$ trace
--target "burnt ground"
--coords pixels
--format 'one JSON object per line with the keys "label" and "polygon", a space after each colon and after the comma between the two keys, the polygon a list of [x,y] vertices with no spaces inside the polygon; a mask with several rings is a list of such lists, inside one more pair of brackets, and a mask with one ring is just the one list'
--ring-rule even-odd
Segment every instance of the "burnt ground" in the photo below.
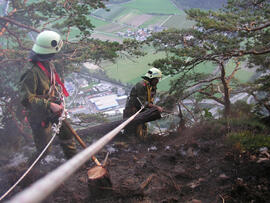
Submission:
{"label": "burnt ground", "polygon": [[[112,186],[99,188],[88,187],[87,173],[88,169],[94,166],[94,162],[89,162],[82,167],[69,179],[63,184],[49,197],[44,202],[139,202],[189,202],[195,203],[230,202],[241,203],[252,202],[254,203],[269,202],[270,198],[270,164],[269,157],[265,157],[261,154],[240,153],[238,149],[229,145],[224,134],[220,134],[212,133],[209,126],[202,126],[188,129],[181,133],[172,133],[167,136],[159,136],[151,135],[147,140],[143,141],[131,136],[118,135],[106,148],[96,155],[101,160],[103,160],[108,150],[111,152],[107,166]],[[53,164],[41,164],[34,169],[28,176],[9,196],[9,197],[20,191],[25,187],[61,164],[62,163],[58,162]],[[6,170],[6,177],[2,183],[1,189],[2,193],[9,186],[16,181],[21,171],[18,166],[17,168]]]}

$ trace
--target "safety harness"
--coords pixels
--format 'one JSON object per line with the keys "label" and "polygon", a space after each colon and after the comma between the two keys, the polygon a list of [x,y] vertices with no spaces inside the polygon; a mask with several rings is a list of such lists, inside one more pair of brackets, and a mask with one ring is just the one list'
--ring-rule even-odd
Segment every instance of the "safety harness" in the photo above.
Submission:
{"label": "safety harness", "polygon": [[62,88],[63,93],[67,98],[69,95],[69,94],[64,85],[61,81],[59,76],[56,71],[55,68],[50,66],[51,70],[51,74],[49,74],[48,70],[44,67],[42,63],[38,61],[37,64],[40,68],[48,77],[49,78],[51,79],[51,85],[52,83],[54,89],[55,85],[55,80]]}
{"label": "safety harness", "polygon": [[144,86],[148,87],[147,88],[147,99],[148,103],[153,103],[153,98],[151,94],[152,88],[152,87],[149,82],[150,81],[144,80]]}
{"label": "safety harness", "polygon": [[[49,90],[48,95],[55,97],[55,90],[57,93],[58,97],[57,101],[54,101],[54,102],[59,104],[63,103],[64,100],[63,95],[66,97],[70,95],[69,94],[66,89],[64,85],[61,81],[59,76],[56,71],[54,66],[51,62],[50,65],[50,69],[51,75],[41,62],[38,61],[37,64],[40,68],[47,76],[50,80],[51,85]],[[61,87],[62,91],[60,91],[56,88],[55,87],[55,82],[57,82]],[[48,121],[42,121],[41,124],[42,127],[44,127],[47,125]],[[58,116],[54,116],[54,118],[50,118],[50,120],[55,119],[56,119],[56,123],[58,120]]]}

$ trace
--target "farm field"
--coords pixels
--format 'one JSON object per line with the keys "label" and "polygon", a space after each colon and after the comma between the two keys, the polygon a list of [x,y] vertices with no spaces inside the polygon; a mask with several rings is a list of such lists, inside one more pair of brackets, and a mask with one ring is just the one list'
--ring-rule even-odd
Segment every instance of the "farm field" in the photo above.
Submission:
{"label": "farm field", "polygon": [[[127,24],[134,27],[142,26],[143,27],[154,25],[159,25],[163,23],[167,18],[171,16],[172,20],[171,19],[169,24],[173,24],[175,20],[183,19],[180,21],[185,21],[185,15],[184,11],[180,10],[169,0],[133,0],[135,1],[130,1],[126,3],[116,4],[112,4],[108,5],[109,12],[104,9],[99,9],[93,12],[93,16],[100,18],[109,22],[113,22],[121,24]],[[176,18],[172,16],[177,15]]]}
{"label": "farm field", "polygon": [[116,17],[123,14],[121,13],[126,13],[126,12],[128,13],[129,12],[128,9],[122,6],[117,4],[118,5],[108,5],[107,7],[109,10],[110,11],[106,11],[105,9],[98,9],[92,13],[94,14],[92,15],[100,17],[108,21],[112,21],[116,18],[118,18]]}
{"label": "farm field", "polygon": [[125,26],[115,23],[109,23],[111,24],[106,24],[102,26],[100,26],[97,28],[95,29],[98,31],[110,33],[114,33],[122,30],[127,26]]}
{"label": "farm field", "polygon": [[[92,35],[92,37],[104,40],[115,41],[122,42],[123,38],[117,35],[120,32],[124,32],[128,30],[133,31],[140,28],[147,28],[157,26],[163,26],[167,28],[175,28],[179,29],[188,28],[194,25],[193,22],[186,19],[186,15],[183,10],[178,9],[170,0],[134,0],[125,2],[117,1],[121,3],[111,4],[107,7],[111,10],[109,12],[104,9],[97,9],[91,17],[90,17],[93,23],[96,27]],[[129,83],[134,84],[140,80],[142,75],[151,67],[147,65],[157,59],[162,58],[166,55],[163,53],[154,54],[152,49],[148,55],[135,59],[130,60],[125,58],[119,58],[115,64],[104,63],[102,66],[109,76],[124,83]],[[247,82],[252,76],[254,72],[247,70],[241,70],[236,73],[235,77],[241,82]],[[161,80],[158,87],[160,91],[166,91],[169,89],[171,80],[177,78],[177,75],[173,77],[166,76]],[[215,70],[216,66],[210,63],[202,64],[196,69],[205,72],[203,73],[210,74]],[[233,70],[234,65],[229,62],[227,69],[227,75]]]}
{"label": "farm field", "polygon": [[184,12],[182,11],[181,11],[169,0],[135,0],[125,3],[121,4],[125,7],[139,10],[144,13],[161,14],[180,14]]}
{"label": "farm field", "polygon": [[[183,28],[188,26],[188,22],[186,25],[185,13],[177,8],[170,0],[135,0],[122,3],[112,4],[108,5],[109,12],[104,9],[97,9],[91,16],[91,20],[96,27],[92,35],[93,38],[104,40],[116,41],[121,42],[124,38],[118,37],[117,33],[129,30],[133,31],[140,28],[145,28],[157,26],[164,26],[168,25],[168,28],[172,27],[177,24],[177,28]],[[115,79],[120,80],[124,83],[130,83],[134,84],[142,78],[140,78],[149,68],[148,64],[152,62],[156,59],[164,57],[163,52],[158,54],[149,54],[133,61],[122,58],[118,59],[117,64],[107,64],[103,66],[109,76]],[[161,90],[168,90],[171,76],[162,80],[159,85]]]}
{"label": "farm field", "polygon": [[195,24],[192,21],[188,20],[186,20],[186,15],[184,14],[180,15],[174,15],[170,16],[168,20],[165,22],[164,22],[163,26],[166,27],[171,28],[175,28],[180,29],[192,27]]}
{"label": "farm field", "polygon": [[106,33],[96,32],[90,36],[92,36],[92,38],[97,39],[103,40],[104,41],[108,41],[106,40],[111,41],[116,41],[120,43],[121,43],[123,39],[113,34]]}
{"label": "farm field", "polygon": [[171,17],[171,15],[152,15],[152,17],[141,25],[142,28],[145,28],[157,26],[162,26],[163,23],[166,22],[167,19]]}
{"label": "farm field", "polygon": [[110,24],[111,23],[104,20],[99,19],[93,16],[89,16],[89,18],[92,24],[96,27],[100,27],[105,26]]}
{"label": "farm field", "polygon": [[152,18],[152,16],[147,14],[140,14],[137,12],[133,12],[135,11],[131,12],[122,17],[117,21],[120,23],[127,24],[133,27],[137,27],[141,25]]}

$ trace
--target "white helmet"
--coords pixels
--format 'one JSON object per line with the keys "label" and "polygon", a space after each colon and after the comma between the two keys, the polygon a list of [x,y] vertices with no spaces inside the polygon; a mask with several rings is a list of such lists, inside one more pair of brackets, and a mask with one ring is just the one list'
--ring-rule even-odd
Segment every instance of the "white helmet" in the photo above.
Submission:
{"label": "white helmet", "polygon": [[146,72],[145,77],[149,78],[150,79],[157,78],[161,78],[162,77],[162,73],[159,69],[152,67],[154,68],[149,69],[147,73]]}
{"label": "white helmet", "polygon": [[57,53],[61,50],[63,43],[62,39],[61,41],[61,36],[57,33],[53,31],[44,31],[40,33],[39,33],[37,37],[34,45],[32,49],[35,53],[40,54],[50,54]]}

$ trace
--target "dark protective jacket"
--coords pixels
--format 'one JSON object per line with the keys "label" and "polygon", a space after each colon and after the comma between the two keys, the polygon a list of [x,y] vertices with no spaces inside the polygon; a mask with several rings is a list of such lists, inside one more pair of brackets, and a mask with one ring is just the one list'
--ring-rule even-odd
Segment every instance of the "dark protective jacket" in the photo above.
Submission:
{"label": "dark protective jacket", "polygon": [[128,98],[126,102],[125,110],[124,115],[125,113],[124,118],[125,118],[130,116],[140,109],[142,105],[146,107],[149,105],[147,104],[153,103],[154,97],[156,93],[156,87],[152,87],[148,81],[144,80],[143,80],[139,82],[132,88],[132,89]]}
{"label": "dark protective jacket", "polygon": [[[56,83],[53,85],[55,81],[52,84],[50,76],[50,65],[48,61],[47,62],[43,61],[42,64],[46,70],[45,73],[36,63],[32,63],[32,68],[22,75],[20,83],[21,87],[20,90],[21,100],[22,104],[26,107],[28,116],[29,123],[32,129],[34,139],[37,149],[37,155],[42,151],[51,138],[51,128],[53,122],[57,122],[58,116],[53,113],[50,108],[50,103],[52,102],[60,104],[61,103],[62,91],[63,87]],[[63,121],[63,122],[58,135],[60,139],[60,143],[67,158],[70,158],[76,154],[76,145],[74,141],[73,134],[71,130],[68,127],[67,120]],[[47,150],[49,153],[51,146]],[[35,158],[36,155],[32,156]],[[48,76],[46,73],[47,70]]]}
{"label": "dark protective jacket", "polygon": [[[29,119],[32,120],[39,121],[43,121],[47,119],[52,116],[52,113],[50,109],[51,97],[49,94],[50,86],[50,79],[38,65],[34,63],[32,63],[32,68],[27,71],[24,75],[22,75],[20,83],[21,83],[21,87],[20,91],[21,99],[22,104],[25,106],[29,113]],[[49,73],[50,73],[49,64],[48,62],[44,62],[42,63]]]}
{"label": "dark protective jacket", "polygon": [[[123,114],[123,119],[127,118],[131,116],[139,110],[142,106],[143,105],[146,109],[150,103],[153,103],[153,99],[156,93],[156,87],[151,86],[148,80],[142,80],[142,81],[137,83],[132,89],[128,98],[126,104]],[[129,135],[134,134],[139,137],[143,139],[146,138],[147,134],[147,126],[146,122],[138,125],[134,124],[130,125],[125,128],[125,133]]]}

